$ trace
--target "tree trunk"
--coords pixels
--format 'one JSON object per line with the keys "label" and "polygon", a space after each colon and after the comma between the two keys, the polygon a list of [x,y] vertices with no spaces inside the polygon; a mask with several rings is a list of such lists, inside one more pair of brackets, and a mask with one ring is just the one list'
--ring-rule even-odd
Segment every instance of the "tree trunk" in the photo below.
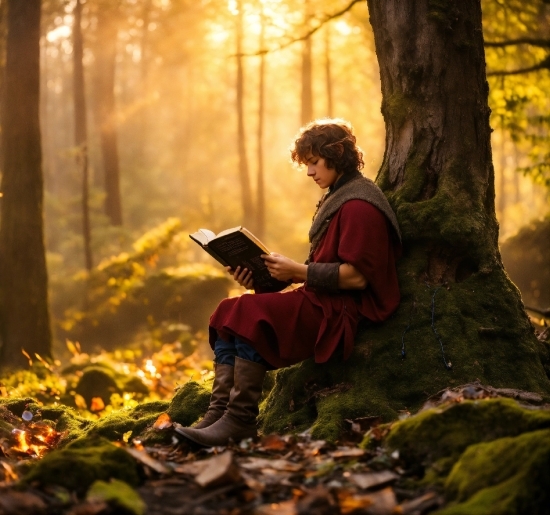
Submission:
{"label": "tree trunk", "polygon": [[86,269],[90,271],[93,265],[91,246],[91,236],[89,210],[89,176],[87,130],[85,90],[83,58],[83,39],[81,27],[82,5],[80,0],[76,0],[74,11],[73,38],[73,76],[75,131],[75,144],[78,153],[77,158],[77,164],[81,165],[82,175],[82,225],[85,263]]}
{"label": "tree trunk", "polygon": [[[313,120],[313,104],[312,81],[312,51],[311,36],[303,40],[302,49],[301,82],[301,125],[304,125]],[[305,0],[305,8],[306,26],[309,26],[310,8],[309,0]]]}
{"label": "tree trunk", "polygon": [[51,356],[51,337],[47,293],[47,276],[43,230],[43,181],[41,163],[42,159],[39,120],[39,86],[40,26],[41,0],[8,0],[7,35],[2,143],[4,149],[1,208],[0,247],[0,321],[2,345],[0,351],[0,365],[5,366],[24,366],[27,362],[22,353],[23,348],[30,355],[37,353],[44,357]]}
{"label": "tree trunk", "polygon": [[333,98],[332,75],[330,49],[330,24],[327,23],[324,28],[325,56],[325,77],[326,85],[327,107],[327,116],[332,119],[333,115]]}
{"label": "tree trunk", "polygon": [[388,321],[361,329],[352,358],[343,363],[337,358],[318,366],[310,360],[277,372],[274,386],[264,405],[263,426],[267,432],[312,427],[313,437],[336,439],[345,427],[344,420],[374,414],[386,420],[396,419],[400,412],[418,409],[429,396],[445,388],[476,381],[496,387],[518,388],[550,395],[550,382],[541,362],[542,346],[536,339],[517,290],[503,269],[498,248],[498,225],[495,214],[494,172],[491,157],[488,94],[483,47],[480,0],[464,0],[440,4],[432,1],[367,0],[380,68],[383,99],[382,110],[386,125],[386,149],[377,180],[398,215],[403,237],[404,252],[398,266],[402,296],[401,306]]}
{"label": "tree trunk", "polygon": [[243,7],[242,2],[238,2],[237,7],[238,11],[236,23],[236,50],[237,70],[236,99],[238,130],[237,136],[238,140],[239,172],[243,213],[243,224],[254,229],[254,216],[246,147],[246,139],[244,121],[244,80],[242,50],[243,28]]}
{"label": "tree trunk", "polygon": [[[258,122],[257,145],[257,195],[256,218],[256,235],[262,240],[265,235],[265,193],[263,152],[265,112],[265,55],[261,53],[259,67],[259,79],[258,92],[259,96],[258,105]],[[260,52],[264,47],[264,16],[262,10],[260,20],[261,26],[260,30],[259,43]]]}
{"label": "tree trunk", "polygon": [[115,94],[114,90],[115,82],[115,74],[117,35],[117,16],[116,7],[109,8],[103,5],[97,10],[97,36],[95,57],[96,59],[95,82],[100,138],[104,172],[106,197],[105,202],[105,211],[112,225],[122,225],[122,209],[120,189],[120,179],[117,132]]}

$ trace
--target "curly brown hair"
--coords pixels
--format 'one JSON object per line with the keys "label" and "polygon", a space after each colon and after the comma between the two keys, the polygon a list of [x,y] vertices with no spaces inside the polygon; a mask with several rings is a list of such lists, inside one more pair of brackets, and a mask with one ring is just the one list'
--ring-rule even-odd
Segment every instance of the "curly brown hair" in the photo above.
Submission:
{"label": "curly brown hair", "polygon": [[334,169],[339,173],[351,173],[362,169],[364,165],[362,151],[356,144],[356,138],[353,134],[351,123],[341,119],[320,119],[312,122],[301,128],[293,145],[290,150],[292,161],[298,164],[307,164],[308,157],[315,156],[322,157],[325,161],[325,166],[330,169]]}

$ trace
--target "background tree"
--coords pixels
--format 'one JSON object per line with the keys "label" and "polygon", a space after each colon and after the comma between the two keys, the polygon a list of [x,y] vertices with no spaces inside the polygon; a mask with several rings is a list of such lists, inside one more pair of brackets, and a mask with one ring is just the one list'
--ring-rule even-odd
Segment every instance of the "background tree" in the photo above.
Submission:
{"label": "background tree", "polygon": [[122,205],[120,187],[120,169],[118,143],[116,102],[115,93],[115,79],[118,33],[119,13],[120,8],[118,2],[112,3],[99,3],[96,7],[96,18],[97,22],[95,56],[95,88],[97,115],[101,148],[104,177],[105,199],[105,212],[112,225],[122,225]]}
{"label": "background tree", "polygon": [[379,327],[369,327],[359,335],[353,356],[346,363],[332,362],[319,366],[308,361],[277,373],[274,387],[264,406],[264,427],[268,432],[313,425],[313,436],[335,438],[344,428],[344,420],[370,414],[394,420],[402,410],[416,409],[428,396],[444,388],[477,380],[498,387],[513,387],[550,395],[550,382],[541,363],[541,354],[548,352],[536,338],[523,308],[519,294],[503,269],[498,248],[498,228],[494,204],[494,176],[491,153],[488,97],[479,0],[468,0],[442,5],[427,0],[406,4],[385,0],[369,0],[368,4],[379,63],[383,98],[382,111],[386,126],[386,148],[377,181],[390,200],[400,221],[405,252],[399,264],[402,304],[393,317]]}
{"label": "background tree", "polygon": [[241,195],[243,216],[243,225],[250,227],[254,227],[254,206],[252,200],[248,162],[245,127],[244,101],[245,95],[245,84],[242,53],[243,39],[243,30],[244,8],[243,2],[239,0],[236,5],[237,12],[235,16],[236,24],[236,32],[235,36],[236,46],[236,94],[237,128],[238,166],[241,191]]}
{"label": "background tree", "polygon": [[4,366],[21,365],[27,361],[21,352],[23,348],[30,354],[39,353],[43,358],[51,355],[51,338],[47,298],[47,276],[43,232],[43,196],[42,159],[39,120],[39,53],[41,1],[37,0],[20,1],[10,0],[7,4],[7,33],[3,121],[2,130],[3,163],[0,236],[0,325],[2,344],[0,351],[0,364]]}
{"label": "background tree", "polygon": [[91,234],[89,208],[89,172],[87,123],[83,55],[83,38],[81,25],[82,11],[82,5],[81,0],[76,0],[74,11],[73,34],[73,83],[75,130],[75,144],[77,148],[77,163],[81,166],[82,176],[82,229],[84,249],[85,265],[88,271],[92,269],[93,263],[91,245]]}

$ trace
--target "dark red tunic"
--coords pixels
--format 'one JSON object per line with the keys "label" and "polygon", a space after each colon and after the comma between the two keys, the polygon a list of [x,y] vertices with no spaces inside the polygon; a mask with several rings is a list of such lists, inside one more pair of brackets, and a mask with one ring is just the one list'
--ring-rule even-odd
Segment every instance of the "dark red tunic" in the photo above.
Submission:
{"label": "dark red tunic", "polygon": [[348,358],[351,353],[359,320],[364,317],[376,322],[385,320],[398,306],[400,298],[395,262],[400,252],[400,245],[392,235],[393,229],[382,212],[368,202],[361,200],[350,200],[345,203],[332,219],[327,230],[313,256],[313,261],[330,263],[337,262],[351,264],[366,277],[368,285],[365,290],[342,290],[337,293],[314,292],[306,286],[284,293],[246,294],[239,297],[223,300],[210,318],[210,343],[213,348],[218,334],[226,340],[233,336],[237,336],[255,348],[264,359],[276,368],[288,366],[313,356],[318,364],[327,361],[340,343],[344,343],[344,359]]}

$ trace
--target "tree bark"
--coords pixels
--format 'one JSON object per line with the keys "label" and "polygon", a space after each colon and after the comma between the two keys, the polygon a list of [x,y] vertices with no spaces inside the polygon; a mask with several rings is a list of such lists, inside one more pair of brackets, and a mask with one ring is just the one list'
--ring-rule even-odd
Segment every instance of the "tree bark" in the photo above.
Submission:
{"label": "tree bark", "polygon": [[[263,154],[265,111],[265,55],[261,54],[259,58],[260,60],[259,66],[258,103],[258,121],[257,144],[257,194],[256,217],[256,233],[259,238],[263,239],[265,235],[265,198],[264,167]],[[264,26],[265,20],[262,9],[260,16],[261,29],[260,27],[259,46],[261,51],[264,47]],[[263,5],[259,8],[263,9]]]}
{"label": "tree bark", "polygon": [[330,53],[331,45],[330,30],[330,26],[327,22],[324,31],[325,40],[324,38],[325,48],[325,79],[326,85],[327,107],[327,116],[332,119],[333,115],[333,98],[332,75],[331,57]]}
{"label": "tree bark", "polygon": [[247,156],[246,147],[246,139],[244,119],[244,77],[242,51],[243,27],[243,7],[242,2],[238,1],[237,6],[238,12],[236,22],[236,56],[237,66],[236,89],[236,100],[238,131],[237,136],[238,141],[239,173],[243,214],[243,225],[254,228],[254,211],[253,207]]}
{"label": "tree bark", "polygon": [[93,264],[91,245],[91,235],[89,211],[89,177],[87,123],[83,58],[83,38],[81,26],[82,8],[81,0],[76,0],[74,11],[73,36],[73,84],[75,127],[75,145],[77,149],[77,164],[81,166],[82,174],[82,227],[84,250],[85,266],[88,271],[92,270]]}
{"label": "tree bark", "polygon": [[24,366],[27,362],[22,353],[23,349],[31,355],[37,353],[44,357],[51,356],[51,335],[48,309],[47,276],[43,228],[43,195],[42,158],[39,119],[39,88],[40,26],[41,0],[8,0],[7,5],[7,38],[2,143],[4,149],[1,208],[0,246],[0,325],[2,344],[0,351],[0,365],[5,366]]}
{"label": "tree bark", "polygon": [[404,251],[398,267],[402,297],[401,305],[388,321],[363,328],[357,336],[353,356],[344,364],[336,357],[322,366],[309,361],[277,372],[274,387],[264,405],[262,420],[265,432],[311,427],[313,437],[336,440],[346,426],[344,420],[374,414],[386,420],[396,419],[400,412],[418,409],[429,396],[445,388],[478,381],[484,384],[538,392],[549,398],[550,382],[540,359],[548,350],[536,339],[518,292],[503,269],[498,247],[498,225],[495,214],[494,173],[491,154],[488,97],[482,33],[480,0],[402,2],[398,0],[367,0],[380,69],[383,100],[382,111],[386,126],[386,148],[377,181],[395,210],[402,230]]}
{"label": "tree bark", "polygon": [[[302,126],[313,120],[313,105],[312,82],[312,51],[311,36],[303,40],[302,47],[301,82],[301,124]],[[306,23],[308,22],[310,14],[310,7],[309,0],[305,0],[305,11]]]}
{"label": "tree bark", "polygon": [[117,16],[116,7],[109,8],[103,5],[97,10],[97,36],[95,58],[95,84],[101,147],[104,172],[106,197],[105,202],[105,211],[112,225],[122,225],[122,206],[120,190],[120,176],[116,117],[115,84],[116,51],[118,30],[117,29]]}

